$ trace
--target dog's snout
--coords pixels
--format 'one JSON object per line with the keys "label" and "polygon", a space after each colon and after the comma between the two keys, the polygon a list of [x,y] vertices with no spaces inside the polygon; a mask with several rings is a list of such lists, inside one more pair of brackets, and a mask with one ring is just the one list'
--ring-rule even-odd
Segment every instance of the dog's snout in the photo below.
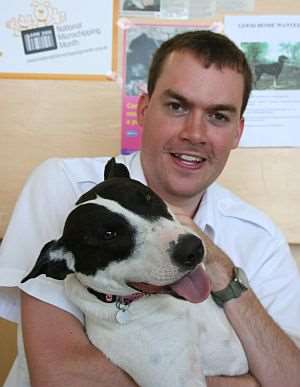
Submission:
{"label": "dog's snout", "polygon": [[182,267],[183,269],[187,270],[192,269],[198,264],[202,261],[204,254],[204,247],[202,242],[199,238],[192,234],[185,234],[179,236],[177,243],[173,245],[171,257],[175,263]]}

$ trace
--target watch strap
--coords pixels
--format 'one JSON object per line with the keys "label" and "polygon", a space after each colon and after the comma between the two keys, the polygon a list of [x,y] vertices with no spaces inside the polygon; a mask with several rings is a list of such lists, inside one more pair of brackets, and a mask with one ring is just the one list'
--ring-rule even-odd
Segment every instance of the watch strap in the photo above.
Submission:
{"label": "watch strap", "polygon": [[[227,287],[219,291],[213,292],[211,293],[212,297],[218,306],[223,307],[226,302],[230,300],[235,298],[239,298],[241,294],[249,288],[249,286],[244,279],[244,283],[241,282],[238,275],[241,269],[235,267],[233,271],[233,276],[230,282]],[[243,272],[243,277],[245,277],[245,275]]]}

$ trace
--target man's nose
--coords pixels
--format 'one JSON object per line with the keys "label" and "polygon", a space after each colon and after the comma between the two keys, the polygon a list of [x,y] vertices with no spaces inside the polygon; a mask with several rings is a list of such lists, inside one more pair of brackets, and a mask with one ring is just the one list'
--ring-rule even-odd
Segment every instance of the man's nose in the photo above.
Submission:
{"label": "man's nose", "polygon": [[206,143],[208,140],[207,123],[205,119],[204,113],[200,112],[191,112],[186,118],[184,125],[180,133],[180,137],[184,140],[186,140],[194,144],[201,143]]}

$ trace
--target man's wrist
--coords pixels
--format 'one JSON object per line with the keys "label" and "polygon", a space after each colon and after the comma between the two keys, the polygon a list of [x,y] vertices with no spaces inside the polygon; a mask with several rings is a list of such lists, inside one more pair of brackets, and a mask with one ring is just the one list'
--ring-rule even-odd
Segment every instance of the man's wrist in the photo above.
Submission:
{"label": "man's wrist", "polygon": [[222,263],[218,261],[214,262],[210,262],[205,265],[206,267],[206,271],[209,277],[210,277],[212,290],[214,292],[222,290],[226,287],[227,287],[230,282],[232,278],[233,264],[230,262]]}
{"label": "man's wrist", "polygon": [[249,283],[247,277],[245,273],[241,268],[237,267],[233,267],[232,275],[231,279],[226,287],[221,290],[216,291],[212,291],[212,297],[218,306],[223,307],[225,303],[233,299],[238,298],[242,295],[242,293],[249,289]]}

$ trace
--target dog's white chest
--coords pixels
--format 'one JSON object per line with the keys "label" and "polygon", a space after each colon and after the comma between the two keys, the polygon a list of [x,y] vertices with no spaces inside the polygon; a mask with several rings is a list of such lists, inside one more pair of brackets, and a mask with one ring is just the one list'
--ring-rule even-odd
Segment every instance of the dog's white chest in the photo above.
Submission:
{"label": "dog's white chest", "polygon": [[206,387],[205,376],[212,375],[233,375],[242,374],[248,371],[247,362],[243,349],[232,328],[225,317],[223,311],[215,305],[210,298],[201,304],[191,304],[166,295],[156,295],[142,298],[131,303],[128,308],[116,303],[109,304],[99,301],[87,291],[74,276],[69,276],[65,281],[66,291],[71,300],[80,308],[85,315],[86,321],[86,330],[91,342],[105,354],[114,363],[124,370],[142,387]]}
{"label": "dog's white chest", "polygon": [[110,323],[102,323],[87,318],[86,324],[87,332],[92,342],[99,348],[116,364],[130,374],[139,385],[145,387],[164,387],[205,386],[205,380],[202,373],[200,357],[200,348],[195,341],[187,320],[185,308],[173,310],[174,305],[163,302],[159,307],[138,310],[137,305],[131,305],[127,311],[115,311],[115,319]]}

